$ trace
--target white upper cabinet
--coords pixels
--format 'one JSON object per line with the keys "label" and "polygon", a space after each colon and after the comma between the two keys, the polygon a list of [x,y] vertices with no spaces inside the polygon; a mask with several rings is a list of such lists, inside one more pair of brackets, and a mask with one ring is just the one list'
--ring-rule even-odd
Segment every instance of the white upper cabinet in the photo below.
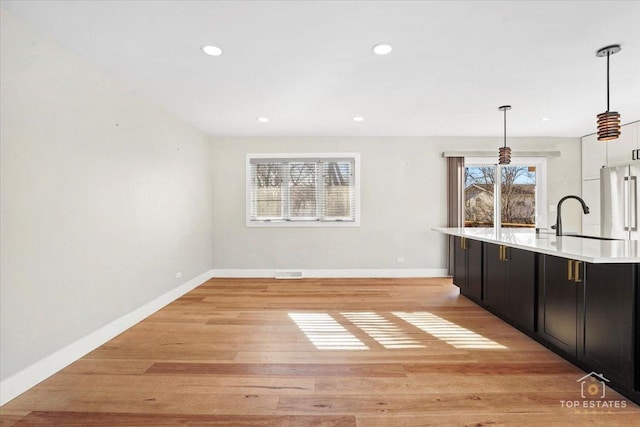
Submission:
{"label": "white upper cabinet", "polygon": [[638,150],[640,147],[638,140],[638,129],[639,123],[635,122],[621,127],[621,134],[619,138],[605,143],[607,147],[607,166],[613,166],[638,162]]}
{"label": "white upper cabinet", "polygon": [[[599,235],[600,233],[601,212],[600,193],[600,179],[595,179],[591,180],[582,180],[582,197],[589,208],[590,212],[589,214],[583,216],[583,228],[582,230],[584,234],[595,235]],[[587,233],[587,228],[591,232]]]}
{"label": "white upper cabinet", "polygon": [[599,179],[600,175],[599,170],[606,165],[607,155],[606,148],[607,150],[607,144],[597,140],[597,134],[589,135],[582,138],[582,180],[595,179]]}

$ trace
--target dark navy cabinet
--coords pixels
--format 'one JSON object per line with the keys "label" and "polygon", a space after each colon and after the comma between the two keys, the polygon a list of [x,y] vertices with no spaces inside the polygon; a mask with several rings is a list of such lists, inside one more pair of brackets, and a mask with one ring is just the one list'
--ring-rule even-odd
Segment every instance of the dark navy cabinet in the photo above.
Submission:
{"label": "dark navy cabinet", "polygon": [[582,346],[578,350],[578,358],[591,366],[594,371],[601,373],[607,378],[630,388],[634,386],[635,351],[634,332],[638,326],[633,324],[637,321],[635,310],[637,279],[635,264],[586,264],[588,280],[584,285],[582,306],[583,318],[581,319],[582,327],[580,331]]}
{"label": "dark navy cabinet", "polygon": [[482,267],[483,251],[482,242],[459,237],[455,237],[454,242],[455,246],[454,251],[454,275],[453,280],[454,284],[460,288],[460,293],[479,303],[482,301],[483,296]]}
{"label": "dark navy cabinet", "polygon": [[552,345],[571,356],[575,357],[577,348],[578,306],[578,293],[579,285],[583,284],[585,280],[583,266],[581,262],[565,258],[544,255],[541,260],[542,278],[539,288],[539,315],[538,334]]}
{"label": "dark navy cabinet", "polygon": [[534,332],[536,275],[536,254],[532,252],[497,244],[485,243],[484,272],[484,302],[489,309],[512,323],[529,332]]}

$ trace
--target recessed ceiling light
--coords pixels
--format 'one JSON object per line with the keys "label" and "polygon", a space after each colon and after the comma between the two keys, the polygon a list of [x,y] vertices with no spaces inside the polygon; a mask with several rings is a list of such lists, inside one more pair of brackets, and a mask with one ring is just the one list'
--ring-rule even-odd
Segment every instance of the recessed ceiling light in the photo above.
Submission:
{"label": "recessed ceiling light", "polygon": [[216,46],[210,45],[206,45],[208,46],[204,46],[200,49],[206,54],[212,56],[219,56],[223,53],[222,49]]}
{"label": "recessed ceiling light", "polygon": [[548,117],[543,117],[542,116],[541,121],[550,121],[550,118]]}
{"label": "recessed ceiling light", "polygon": [[364,117],[358,116],[357,116],[353,118],[353,121],[356,122],[360,122],[364,121]]}
{"label": "recessed ceiling light", "polygon": [[258,116],[257,121],[262,123],[266,123],[270,120],[266,117],[259,117]]}
{"label": "recessed ceiling light", "polygon": [[385,55],[389,54],[392,50],[391,46],[387,44],[378,44],[372,47],[372,49],[375,54],[380,55]]}

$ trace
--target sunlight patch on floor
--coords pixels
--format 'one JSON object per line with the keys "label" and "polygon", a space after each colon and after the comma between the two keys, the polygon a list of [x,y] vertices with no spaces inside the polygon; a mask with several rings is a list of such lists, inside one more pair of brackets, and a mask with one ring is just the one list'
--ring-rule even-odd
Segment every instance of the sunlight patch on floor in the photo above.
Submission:
{"label": "sunlight patch on floor", "polygon": [[289,316],[312,343],[320,350],[368,350],[369,348],[361,341],[347,330],[338,322],[333,317],[326,313],[289,313]]}
{"label": "sunlight patch on floor", "polygon": [[373,312],[349,312],[340,314],[384,347],[390,349],[424,348],[425,346],[402,331],[401,327],[393,323],[389,320],[378,314]]}
{"label": "sunlight patch on floor", "polygon": [[457,348],[472,349],[505,349],[508,348],[498,343],[483,336],[428,312],[393,312],[394,315],[427,333]]}

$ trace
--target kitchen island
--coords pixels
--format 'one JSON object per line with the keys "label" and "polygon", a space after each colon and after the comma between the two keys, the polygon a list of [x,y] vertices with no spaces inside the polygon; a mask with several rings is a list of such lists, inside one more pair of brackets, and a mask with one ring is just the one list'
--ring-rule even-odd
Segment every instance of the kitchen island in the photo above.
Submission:
{"label": "kitchen island", "polygon": [[521,249],[543,254],[573,259],[591,263],[640,263],[640,241],[632,240],[600,240],[596,238],[581,237],[577,235],[556,236],[553,232],[542,232],[537,235],[533,229],[523,228],[503,228],[498,232],[493,228],[436,228],[432,229],[449,235]]}
{"label": "kitchen island", "polygon": [[568,235],[559,237],[549,233],[536,234],[533,229],[453,228],[434,228],[452,237],[454,260],[453,281],[462,294],[586,371],[599,374],[608,380],[606,384],[640,405],[640,287],[638,283],[640,274],[640,245],[638,241],[624,240],[606,240]]}

